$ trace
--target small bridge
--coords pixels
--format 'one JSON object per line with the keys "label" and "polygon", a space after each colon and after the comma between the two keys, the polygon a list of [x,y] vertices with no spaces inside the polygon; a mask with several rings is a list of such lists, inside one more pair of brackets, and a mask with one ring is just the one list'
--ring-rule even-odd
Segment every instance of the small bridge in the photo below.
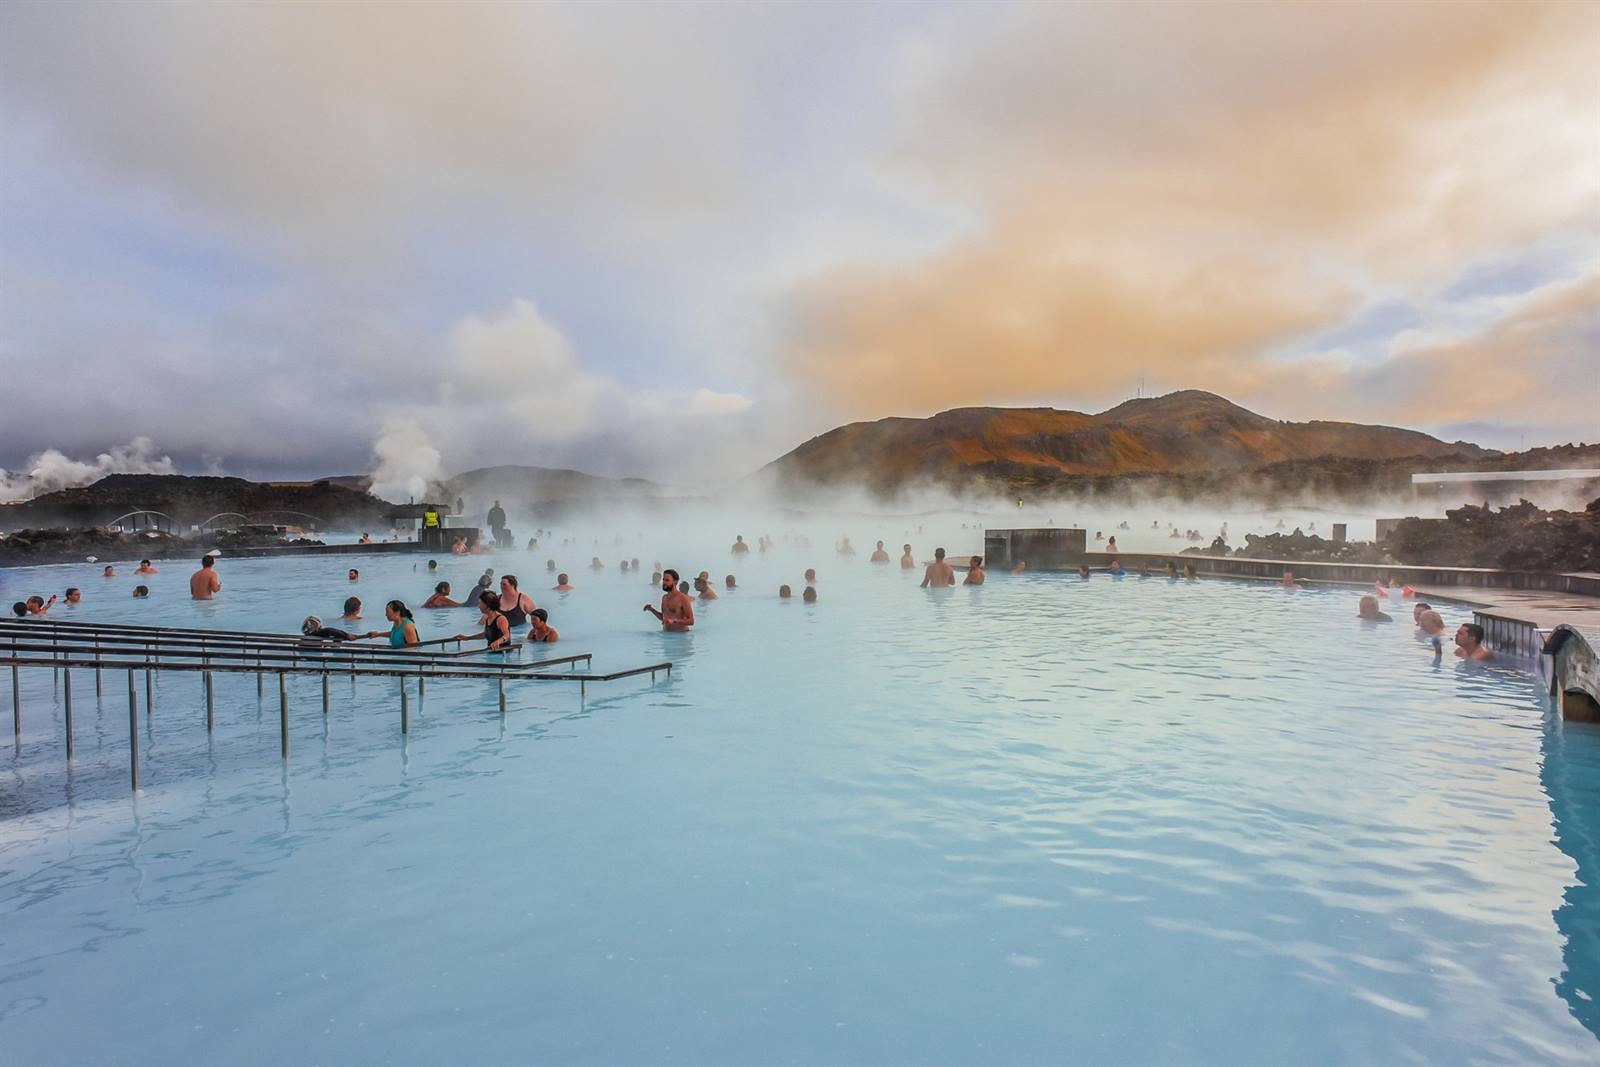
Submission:
{"label": "small bridge", "polygon": [[105,524],[106,528],[114,532],[133,532],[156,531],[174,534],[181,532],[181,526],[169,515],[158,511],[139,509],[122,515]]}

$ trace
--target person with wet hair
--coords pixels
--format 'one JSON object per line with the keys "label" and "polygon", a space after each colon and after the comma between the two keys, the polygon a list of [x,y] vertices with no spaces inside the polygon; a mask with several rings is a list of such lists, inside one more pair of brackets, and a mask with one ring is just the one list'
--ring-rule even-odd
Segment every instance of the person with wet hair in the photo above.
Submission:
{"label": "person with wet hair", "polygon": [[986,578],[986,574],[983,568],[981,556],[974,555],[970,558],[968,570],[962,584],[972,586],[980,586],[984,584]]}
{"label": "person with wet hair", "polygon": [[465,633],[456,635],[458,640],[469,640],[480,637],[486,641],[486,647],[488,652],[504,652],[513,641],[510,622],[501,608],[501,599],[498,593],[491,590],[485,590],[479,594],[479,603],[482,609],[481,621],[483,628],[480,634]]}
{"label": "person with wet hair", "polygon": [[1085,563],[1079,563],[1077,570],[1077,575],[1082,579],[1087,579],[1091,577],[1091,572]]}
{"label": "person with wet hair", "polygon": [[1393,622],[1393,617],[1380,610],[1378,598],[1372,594],[1365,594],[1360,599],[1358,610],[1358,617],[1364,621],[1379,622]]}
{"label": "person with wet hair", "polygon": [[108,578],[116,577],[115,567],[111,565],[106,565],[103,570],[103,577]]}
{"label": "person with wet hair", "polygon": [[340,621],[353,621],[358,620],[362,617],[361,614],[362,602],[359,597],[352,596],[346,599],[343,606],[344,612]]}
{"label": "person with wet hair", "polygon": [[737,587],[735,575],[729,574],[725,576],[725,588],[728,590],[735,590]]}
{"label": "person with wet hair", "polygon": [[451,584],[447,581],[441,581],[436,584],[434,592],[420,606],[425,609],[444,608],[452,608],[464,606],[461,602],[455,601],[451,596]]}
{"label": "person with wet hair", "polygon": [[671,632],[687,632],[695,623],[693,603],[686,589],[679,586],[680,577],[677,571],[669,568],[662,572],[661,586],[663,593],[660,609],[650,604],[644,605],[643,610],[654,615],[661,623],[664,630]]}
{"label": "person with wet hair", "polygon": [[570,583],[568,574],[562,572],[558,577],[557,585],[553,587],[553,591],[565,593],[572,591],[574,587]]}
{"label": "person with wet hair", "polygon": [[916,566],[911,544],[903,544],[903,553],[900,559],[900,568],[903,570],[912,570]]}
{"label": "person with wet hair", "polygon": [[945,561],[945,549],[941,547],[935,549],[935,560],[927,566],[923,580],[920,584],[920,588],[948,588],[955,584],[954,571],[950,564]]}
{"label": "person with wet hair", "polygon": [[1457,630],[1454,640],[1456,645],[1455,656],[1469,661],[1482,662],[1494,659],[1494,653],[1483,643],[1485,635],[1483,627],[1475,623],[1464,623]]}
{"label": "person with wet hair", "polygon": [[52,594],[48,600],[38,595],[29,596],[25,601],[26,614],[36,616],[44,616],[57,601],[57,597]]}
{"label": "person with wet hair", "polygon": [[64,599],[64,603],[71,605],[75,605],[81,603],[81,590],[77,587],[69,587],[65,590]]}
{"label": "person with wet hair", "polygon": [[696,576],[694,586],[700,600],[707,601],[720,599],[718,595],[712,587],[707,575]]}
{"label": "person with wet hair", "polygon": [[367,633],[368,639],[387,635],[391,647],[406,647],[420,645],[420,639],[412,613],[401,600],[389,600],[385,606],[385,617],[392,624],[389,631],[374,630]]}
{"label": "person with wet hair", "polygon": [[151,560],[147,559],[141,559],[139,567],[133,572],[137,575],[152,575],[158,573],[158,569],[153,566]]}
{"label": "person with wet hair", "polygon": [[197,600],[209,600],[222,589],[222,584],[214,568],[216,558],[208,553],[200,559],[200,568],[190,578],[191,598]]}
{"label": "person with wet hair", "polygon": [[890,557],[884,547],[884,542],[880,540],[876,542],[875,547],[869,558],[869,562],[876,564],[887,564],[891,562]]}
{"label": "person with wet hair", "polygon": [[555,643],[560,640],[558,631],[548,623],[548,612],[542,608],[535,608],[529,615],[531,627],[529,632],[528,639],[538,643]]}
{"label": "person with wet hair", "polygon": [[818,599],[818,595],[815,588],[808,585],[803,592],[802,597],[803,602],[810,604],[816,603]]}
{"label": "person with wet hair", "polygon": [[134,588],[132,596],[135,598],[147,598],[149,595],[149,587],[145,585],[139,585]]}
{"label": "person with wet hair", "polygon": [[778,597],[781,599],[788,599],[792,597],[791,587],[785,583],[779,586]]}
{"label": "person with wet hair", "polygon": [[13,614],[18,618],[24,618],[29,614],[28,605],[25,601],[13,602],[12,609]]}

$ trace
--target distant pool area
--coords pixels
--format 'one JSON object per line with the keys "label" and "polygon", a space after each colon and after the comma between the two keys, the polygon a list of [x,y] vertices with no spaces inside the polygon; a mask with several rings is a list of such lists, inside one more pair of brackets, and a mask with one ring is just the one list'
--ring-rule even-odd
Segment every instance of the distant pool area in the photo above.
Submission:
{"label": "distant pool area", "polygon": [[[662,634],[643,613],[652,555],[633,543],[441,560],[435,577],[419,555],[223,560],[224,594],[208,605],[184,598],[189,565],[164,563],[147,602],[87,564],[10,572],[0,598],[84,587],[76,618],[294,633],[307,613],[332,621],[353,591],[374,630],[390,595],[417,606],[440,576],[465,593],[484,565],[517,575],[563,633],[561,653],[593,652],[595,667],[672,660],[672,677],[599,686],[517,685],[502,718],[492,685],[431,683],[403,739],[392,686],[335,683],[326,718],[315,681],[290,680],[292,755],[280,760],[276,695],[243,676],[218,681],[216,733],[207,735],[198,678],[157,674],[155,711],[142,725],[143,791],[128,795],[126,693],[79,682],[74,766],[63,761],[60,680],[37,668],[22,673],[22,742],[0,756],[0,1045],[5,1063],[1182,1063],[1186,1064],[1593,1063],[1600,1054],[1600,728],[1559,722],[1525,664],[1437,664],[1403,615],[1381,627],[1356,622],[1356,591],[1223,581],[993,574],[985,587],[920,591],[917,573],[837,557],[820,534],[812,551],[680,553],[666,564],[712,571],[720,593],[690,635]],[[425,638],[473,629],[472,612],[416,611]],[[809,565],[819,569],[817,605],[775,599]],[[549,556],[574,577],[573,593],[550,593]],[[617,560],[638,555],[647,573],[619,574]],[[952,556],[982,542],[947,533]],[[1451,629],[1471,613],[1444,608]]]}

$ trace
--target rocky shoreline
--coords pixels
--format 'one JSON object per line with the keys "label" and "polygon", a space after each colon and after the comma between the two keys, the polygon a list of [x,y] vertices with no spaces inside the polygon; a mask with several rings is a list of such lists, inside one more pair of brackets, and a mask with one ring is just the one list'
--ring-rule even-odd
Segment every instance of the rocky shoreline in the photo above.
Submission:
{"label": "rocky shoreline", "polygon": [[197,557],[218,549],[225,556],[234,551],[264,548],[299,547],[321,547],[325,542],[309,538],[294,538],[262,533],[227,531],[195,536],[180,536],[156,531],[118,532],[103,527],[28,529],[0,535],[0,566],[24,566],[81,562],[90,558],[109,563],[145,559],[158,560]]}

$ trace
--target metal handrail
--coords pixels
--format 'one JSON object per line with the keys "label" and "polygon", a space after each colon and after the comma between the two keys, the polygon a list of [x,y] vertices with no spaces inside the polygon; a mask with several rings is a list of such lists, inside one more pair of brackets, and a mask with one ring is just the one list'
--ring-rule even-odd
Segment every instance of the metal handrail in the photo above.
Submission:
{"label": "metal handrail", "polygon": [[[144,643],[164,640],[222,644],[237,647],[241,645],[284,645],[298,647],[322,640],[303,635],[263,632],[210,630],[194,628],[175,628],[34,619],[12,620],[0,623],[0,636],[10,629],[36,633],[48,632],[53,638],[64,631],[106,635],[102,639],[123,638]],[[354,652],[370,652],[382,655],[414,655],[416,649],[454,644],[459,648],[463,639],[453,636],[419,641],[416,645],[394,646],[364,644],[368,640],[377,640],[363,637],[349,642],[325,641],[326,647]],[[441,651],[438,655],[451,655]]]}
{"label": "metal handrail", "polygon": [[[212,640],[190,637],[124,635],[63,636],[42,630],[30,630],[13,637],[0,630],[0,643],[34,640],[64,647],[134,646],[152,652],[180,655],[187,649],[211,650],[211,654],[243,654],[247,652],[290,652],[304,655],[335,653],[348,657],[372,660],[412,660],[427,661],[456,659],[485,653],[486,648],[459,648],[455,651],[417,651],[418,646],[370,645],[305,637],[275,641],[254,642],[241,639]],[[509,650],[522,648],[527,642],[513,639],[505,648]],[[460,646],[462,642],[481,639],[478,634],[465,639],[455,638],[445,639]]]}
{"label": "metal handrail", "polygon": [[[134,791],[139,789],[138,691],[133,678],[143,669],[147,718],[155,709],[153,674],[161,670],[200,673],[205,677],[206,732],[215,729],[213,673],[254,673],[259,698],[264,675],[278,675],[278,727],[285,761],[291,753],[287,678],[296,674],[322,678],[322,713],[328,713],[328,677],[398,678],[400,682],[400,734],[411,734],[411,706],[405,678],[416,677],[419,697],[426,696],[429,678],[473,678],[497,681],[499,690],[499,712],[506,713],[506,681],[577,681],[580,693],[587,693],[590,681],[612,681],[648,674],[653,682],[659,672],[673,673],[670,661],[606,673],[544,672],[541,667],[592,662],[592,653],[581,653],[536,661],[459,661],[444,665],[436,655],[335,662],[319,655],[347,645],[343,643],[320,643],[288,649],[273,645],[251,646],[236,639],[210,649],[187,640],[185,649],[172,640],[159,650],[160,640],[132,637],[117,641],[118,645],[147,645],[140,660],[121,648],[105,649],[112,657],[102,655],[97,641],[113,641],[98,631],[89,636],[49,641],[0,640],[0,651],[9,651],[0,664],[11,666],[11,727],[16,744],[22,743],[21,667],[46,667],[61,672],[67,759],[72,759],[72,668],[93,669],[95,694],[101,693],[101,676],[105,669],[128,671],[128,758]],[[403,655],[406,649],[389,649]]]}

